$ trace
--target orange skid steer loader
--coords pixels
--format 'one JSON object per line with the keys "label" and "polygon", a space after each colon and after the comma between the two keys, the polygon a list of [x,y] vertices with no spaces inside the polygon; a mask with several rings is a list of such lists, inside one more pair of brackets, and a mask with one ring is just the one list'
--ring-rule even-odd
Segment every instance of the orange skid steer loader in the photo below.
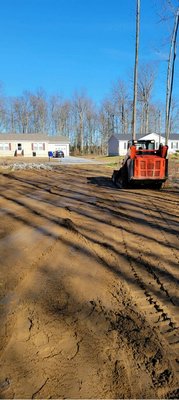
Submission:
{"label": "orange skid steer loader", "polygon": [[149,187],[155,189],[161,189],[163,182],[165,182],[168,176],[168,160],[167,158],[168,146],[160,144],[159,148],[155,150],[155,144],[154,140],[140,140],[128,142],[128,151],[122,165],[120,169],[113,172],[112,179],[115,185],[121,188],[125,188],[130,187],[136,185],[140,185],[144,187]]}

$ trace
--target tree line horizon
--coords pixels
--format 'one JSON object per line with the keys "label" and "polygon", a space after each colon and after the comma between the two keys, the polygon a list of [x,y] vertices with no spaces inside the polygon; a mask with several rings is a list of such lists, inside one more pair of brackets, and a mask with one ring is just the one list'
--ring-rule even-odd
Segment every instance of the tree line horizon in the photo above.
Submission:
{"label": "tree line horizon", "polygon": [[[132,138],[132,91],[129,83],[118,78],[112,85],[108,94],[98,106],[93,99],[89,96],[85,90],[76,91],[71,98],[65,98],[59,94],[49,95],[42,88],[35,91],[29,91],[25,90],[20,96],[12,97],[8,97],[1,94],[0,99],[0,126],[1,132],[6,133],[10,132],[23,134],[34,133],[42,133],[52,135],[59,135],[66,136],[70,141],[72,150],[76,153],[95,153],[105,154],[107,149],[107,145],[109,138],[112,134],[131,134]],[[164,133],[165,127],[165,102],[157,102],[153,100],[152,94],[156,77],[156,70],[154,66],[150,64],[146,64],[141,66],[139,71],[137,95],[138,99],[136,117],[136,132],[139,134],[145,134],[153,132],[159,133]],[[179,126],[179,108],[177,102],[173,99],[171,111],[170,129],[171,133],[177,133]]]}

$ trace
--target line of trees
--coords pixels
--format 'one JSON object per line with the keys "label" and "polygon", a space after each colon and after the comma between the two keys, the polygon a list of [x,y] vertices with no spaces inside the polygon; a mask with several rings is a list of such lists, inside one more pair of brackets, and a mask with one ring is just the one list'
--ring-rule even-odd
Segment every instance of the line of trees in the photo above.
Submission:
{"label": "line of trees", "polygon": [[[122,134],[132,134],[132,91],[129,87],[130,85],[120,79],[112,84],[111,89],[107,97],[97,106],[91,98],[83,91],[75,93],[71,99],[65,99],[58,95],[49,96],[41,89],[34,92],[24,91],[23,95],[13,98],[7,98],[1,89],[0,102],[0,132],[25,133],[47,133],[53,135],[63,135],[70,138],[71,145],[74,152],[85,153],[97,152],[102,154],[106,152],[108,139],[113,133]],[[154,67],[150,65],[144,65],[139,68],[138,77],[138,100],[137,113],[136,132],[141,134],[151,132],[164,132],[164,126],[165,104],[152,102],[152,92],[156,76],[156,72]],[[171,132],[176,132],[179,125],[179,109],[177,103],[173,101],[171,109]]]}

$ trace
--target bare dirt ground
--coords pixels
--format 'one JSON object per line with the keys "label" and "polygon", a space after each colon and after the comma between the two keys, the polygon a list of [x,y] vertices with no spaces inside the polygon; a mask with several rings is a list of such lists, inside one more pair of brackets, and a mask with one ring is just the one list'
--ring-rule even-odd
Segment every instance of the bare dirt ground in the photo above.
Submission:
{"label": "bare dirt ground", "polygon": [[178,336],[179,316],[178,310],[179,300],[178,293],[179,267],[178,189],[170,187],[159,192],[141,189],[121,190],[114,188],[110,178],[112,170],[105,166],[61,166],[51,171],[5,171],[0,174],[1,193],[0,198],[1,216],[0,233],[1,276],[0,291],[0,341],[1,353],[0,384],[1,398],[145,398],[179,398],[178,382],[179,372]]}

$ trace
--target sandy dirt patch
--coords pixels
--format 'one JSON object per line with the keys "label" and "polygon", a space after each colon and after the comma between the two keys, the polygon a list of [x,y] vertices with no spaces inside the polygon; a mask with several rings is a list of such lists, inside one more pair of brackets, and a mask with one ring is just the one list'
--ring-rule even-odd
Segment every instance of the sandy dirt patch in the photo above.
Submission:
{"label": "sandy dirt patch", "polygon": [[177,189],[169,188],[157,191],[139,189],[123,190],[116,189],[111,182],[111,171],[108,167],[96,166],[71,167],[62,165],[51,171],[40,170],[14,171],[1,173],[0,178],[1,189],[0,204],[1,208],[0,243],[1,268],[0,295],[0,339],[1,355],[0,384],[1,398],[178,398],[179,354],[178,334],[179,314],[178,281],[179,277],[178,194]]}

